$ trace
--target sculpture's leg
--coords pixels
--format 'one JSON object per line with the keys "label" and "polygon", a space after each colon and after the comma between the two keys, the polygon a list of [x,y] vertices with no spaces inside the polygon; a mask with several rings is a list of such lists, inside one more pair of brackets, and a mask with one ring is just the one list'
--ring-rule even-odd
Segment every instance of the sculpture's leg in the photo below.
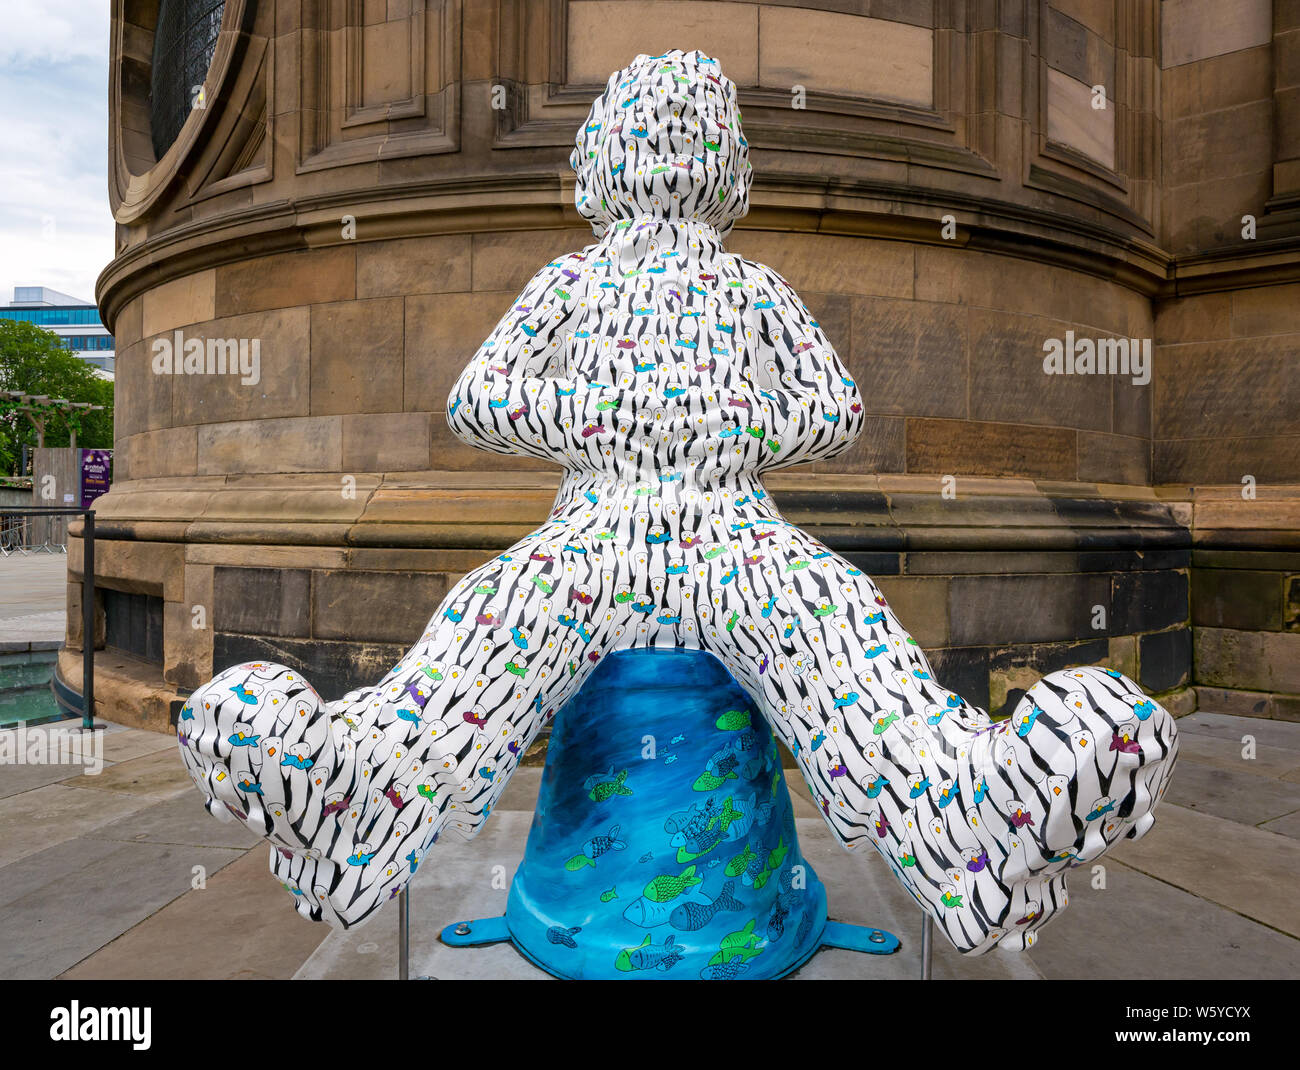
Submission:
{"label": "sculpture's leg", "polygon": [[1000,941],[1019,946],[1065,902],[1064,870],[1097,857],[1121,836],[1139,836],[1148,829],[1176,757],[1176,734],[1172,717],[1119,672],[1093,668],[1055,671],[1031,688],[1009,721],[998,723],[936,683],[924,654],[898,622],[869,578],[801,532],[787,527],[781,551],[723,589],[702,638],[730,667],[792,750],[829,825],[847,848],[868,840],[882,851],[896,875],[962,951],[985,951]]}
{"label": "sculpture's leg", "polygon": [[251,664],[228,670],[194,693],[181,723],[186,764],[215,814],[234,815],[272,841],[271,868],[294,896],[299,913],[346,927],[364,920],[408,882],[427,849],[447,827],[469,838],[479,830],[538,729],[579,688],[601,654],[616,646],[623,628],[604,607],[598,621],[569,597],[575,585],[600,582],[583,554],[565,551],[545,528],[466,576],[448,595],[421,638],[382,682],[325,706],[296,671],[275,664]]}

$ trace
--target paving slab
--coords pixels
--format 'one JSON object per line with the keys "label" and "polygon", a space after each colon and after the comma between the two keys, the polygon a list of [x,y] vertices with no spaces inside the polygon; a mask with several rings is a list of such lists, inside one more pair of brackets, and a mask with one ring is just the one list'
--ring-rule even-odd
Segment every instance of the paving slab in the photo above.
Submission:
{"label": "paving slab", "polygon": [[178,750],[176,739],[173,735],[131,728],[120,728],[106,734],[103,745],[103,756],[107,761],[122,762],[155,753],[169,751],[174,753],[178,764],[182,763]]}
{"label": "paving slab", "polygon": [[1124,841],[1112,850],[1111,857],[1132,868],[1295,937],[1300,937],[1300,911],[1296,910],[1294,889],[1300,870],[1300,842],[1278,834],[1246,826],[1208,814],[1165,802],[1160,806],[1154,827],[1139,841]]}
{"label": "paving slab", "polygon": [[797,770],[785,770],[793,811],[796,819],[805,818],[821,819],[821,813],[819,807],[814,803],[802,781],[802,777]]}
{"label": "paving slab", "polygon": [[64,615],[66,605],[67,575],[68,560],[65,553],[18,554],[0,557],[0,624],[18,618],[52,614]]}
{"label": "paving slab", "polygon": [[66,635],[66,612],[61,610],[16,616],[0,617],[0,642],[29,642],[35,640],[63,640]]}
{"label": "paving slab", "polygon": [[535,809],[540,790],[541,778],[544,769],[540,766],[524,766],[516,770],[505,788],[501,793],[493,812],[499,812],[505,810],[518,810],[526,812],[530,817]]}
{"label": "paving slab", "polygon": [[221,822],[206,810],[199,792],[192,790],[171,797],[104,826],[97,831],[96,838],[122,842],[148,842],[164,844],[222,847],[245,850],[265,841],[239,822]]}
{"label": "paving slab", "polygon": [[1183,733],[1179,737],[1180,761],[1191,760],[1225,769],[1253,774],[1257,776],[1281,779],[1290,774],[1300,774],[1300,751],[1287,748],[1256,745],[1253,758],[1244,758],[1240,738],[1224,739],[1215,736]]}
{"label": "paving slab", "polygon": [[[884,929],[899,937],[903,945],[893,955],[877,956],[838,950],[821,951],[792,977],[811,980],[860,978],[907,980],[921,977],[920,941],[923,913],[874,848],[846,852],[819,815],[795,820],[802,853],[827,888],[829,917],[834,920]],[[937,979],[1037,979],[1040,975],[1031,958],[1019,952],[996,950],[980,957],[965,956],[955,950],[936,925],[931,974]]]}
{"label": "paving slab", "polygon": [[171,796],[183,791],[196,791],[180,757],[169,748],[114,764],[96,775],[86,774],[67,782],[68,786],[117,793],[155,798]]}
{"label": "paving slab", "polygon": [[1262,824],[1259,828],[1295,839],[1300,840],[1300,811],[1280,817]]}
{"label": "paving slab", "polygon": [[85,767],[81,765],[55,764],[57,765],[0,764],[0,799],[32,790],[48,784],[57,783],[84,775]]}
{"label": "paving slab", "polygon": [[[1254,826],[1300,809],[1300,785],[1277,779],[1257,776],[1243,770],[1231,770],[1190,760],[1184,755],[1180,759],[1162,802],[1216,815],[1221,818]],[[1241,762],[1241,766],[1249,766],[1250,762]]]}
{"label": "paving slab", "polygon": [[69,839],[28,855],[12,863],[0,867],[0,906],[10,903],[41,887],[65,880],[74,880],[83,868],[118,850],[120,843],[93,836]]}
{"label": "paving slab", "polygon": [[1279,979],[1300,977],[1300,941],[1133,869],[1103,857],[1105,888],[1093,888],[1091,867],[1072,873],[1068,879],[1069,906],[1040,931],[1040,939],[1028,953],[1045,977],[1116,980],[1217,978],[1222,980],[1260,978]]}
{"label": "paving slab", "polygon": [[[96,746],[105,770],[115,764],[176,747],[173,737],[103,722],[96,732]],[[25,763],[0,763],[0,799],[47,784],[68,781],[84,775],[88,778],[75,785],[81,787],[94,786],[84,764],[54,763],[30,765]],[[26,728],[27,733],[58,731],[77,731],[79,720],[69,719]],[[0,736],[16,736],[16,728],[0,729]],[[15,740],[10,746],[19,746]]]}
{"label": "paving slab", "polygon": [[0,865],[6,865],[58,843],[85,835],[112,821],[148,806],[152,800],[145,796],[91,790],[57,783],[0,799]]}
{"label": "paving slab", "polygon": [[1239,743],[1245,735],[1253,736],[1257,744],[1300,751],[1300,723],[1288,722],[1222,714],[1198,712],[1178,719],[1177,725],[1180,733],[1235,740]]}
{"label": "paving slab", "polygon": [[[190,887],[194,866],[203,866],[209,876],[239,857],[243,851],[185,846],[118,843],[113,851],[78,869],[73,875],[47,883],[0,907],[0,930],[6,937],[0,944],[0,977],[11,979],[51,979],[94,952],[127,929],[150,916]],[[171,948],[174,956],[182,959],[189,949],[182,945]]]}
{"label": "paving slab", "polygon": [[297,916],[286,894],[269,871],[269,848],[261,843],[218,871],[209,870],[206,887],[187,891],[61,975],[65,978],[78,980],[130,978],[165,979],[288,979],[331,930],[323,923],[314,923]]}

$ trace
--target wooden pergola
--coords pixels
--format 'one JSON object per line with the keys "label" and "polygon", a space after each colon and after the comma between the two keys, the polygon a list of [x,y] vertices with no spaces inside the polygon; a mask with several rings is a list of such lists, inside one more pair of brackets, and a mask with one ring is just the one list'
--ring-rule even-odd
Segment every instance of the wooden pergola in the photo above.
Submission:
{"label": "wooden pergola", "polygon": [[35,428],[38,436],[38,447],[44,447],[45,426],[46,416],[58,416],[64,419],[69,429],[71,448],[76,448],[77,424],[67,417],[76,410],[89,411],[103,411],[104,406],[58,398],[51,398],[47,395],[31,395],[22,391],[9,390],[0,392],[11,400],[8,409],[24,413]]}

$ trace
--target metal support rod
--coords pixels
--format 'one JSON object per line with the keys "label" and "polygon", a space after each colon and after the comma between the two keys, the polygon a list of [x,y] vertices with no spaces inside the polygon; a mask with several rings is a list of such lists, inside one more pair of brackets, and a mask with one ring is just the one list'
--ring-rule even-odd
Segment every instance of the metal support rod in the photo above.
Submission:
{"label": "metal support rod", "polygon": [[932,918],[928,912],[923,915],[921,942],[921,980],[931,980],[932,958]]}
{"label": "metal support rod", "polygon": [[402,888],[398,893],[399,927],[399,961],[398,966],[399,980],[404,981],[409,980],[409,886]]}
{"label": "metal support rod", "polygon": [[83,527],[83,583],[82,602],[83,624],[83,730],[92,730],[94,726],[94,662],[95,640],[95,517],[93,509],[84,512]]}

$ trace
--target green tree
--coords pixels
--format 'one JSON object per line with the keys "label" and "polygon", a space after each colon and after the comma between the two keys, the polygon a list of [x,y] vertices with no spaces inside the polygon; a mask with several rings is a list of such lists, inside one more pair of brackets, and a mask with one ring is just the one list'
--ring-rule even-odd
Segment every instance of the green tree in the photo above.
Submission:
{"label": "green tree", "polygon": [[[70,423],[77,428],[77,445],[89,448],[111,448],[113,444],[113,382],[97,375],[91,366],[62,346],[55,334],[29,323],[0,319],[0,391],[17,390],[30,394],[103,405],[104,411],[92,412],[74,410],[66,416],[48,414],[45,419],[45,446],[66,446],[70,445]],[[0,395],[0,472],[17,474],[23,445],[36,446],[36,431],[26,414],[16,411],[16,401]]]}

